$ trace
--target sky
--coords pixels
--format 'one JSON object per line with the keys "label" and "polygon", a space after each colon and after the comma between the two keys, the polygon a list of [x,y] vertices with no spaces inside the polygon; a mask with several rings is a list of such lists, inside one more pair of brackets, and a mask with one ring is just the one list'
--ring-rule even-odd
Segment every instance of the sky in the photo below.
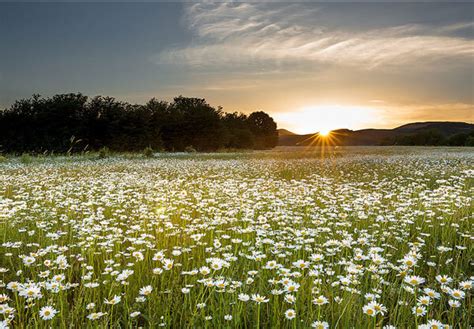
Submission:
{"label": "sky", "polygon": [[80,92],[90,96],[106,95],[134,103],[143,103],[153,97],[170,101],[177,95],[205,98],[212,106],[222,106],[226,112],[238,111],[248,113],[261,109],[270,114],[280,127],[300,134],[339,128],[392,128],[405,123],[419,121],[461,121],[474,122],[474,3],[405,2],[391,3],[369,2],[321,3],[248,2],[76,3],[0,3],[0,108],[6,108],[16,100],[38,94],[49,96],[59,93]]}

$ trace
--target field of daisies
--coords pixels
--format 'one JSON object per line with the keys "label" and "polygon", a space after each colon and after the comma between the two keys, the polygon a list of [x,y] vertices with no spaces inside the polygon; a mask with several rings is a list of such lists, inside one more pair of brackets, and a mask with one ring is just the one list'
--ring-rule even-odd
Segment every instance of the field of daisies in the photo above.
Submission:
{"label": "field of daisies", "polygon": [[102,159],[94,155],[67,157],[8,158],[0,163],[0,328],[339,328],[470,328],[473,324],[473,242],[474,150],[467,148],[354,148],[331,149],[323,155],[316,149],[214,154],[158,154],[151,158],[135,155],[117,155]]}

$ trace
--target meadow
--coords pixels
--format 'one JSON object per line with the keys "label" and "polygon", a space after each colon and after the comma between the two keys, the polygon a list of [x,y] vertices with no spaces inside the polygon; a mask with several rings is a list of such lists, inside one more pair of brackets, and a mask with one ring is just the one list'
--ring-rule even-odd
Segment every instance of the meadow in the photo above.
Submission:
{"label": "meadow", "polygon": [[473,241],[474,150],[469,148],[347,147],[324,150],[300,148],[238,153],[192,154],[158,154],[152,158],[129,154],[100,158],[96,155],[73,156],[5,158],[0,164],[0,328],[157,328],[468,328],[472,327]]}

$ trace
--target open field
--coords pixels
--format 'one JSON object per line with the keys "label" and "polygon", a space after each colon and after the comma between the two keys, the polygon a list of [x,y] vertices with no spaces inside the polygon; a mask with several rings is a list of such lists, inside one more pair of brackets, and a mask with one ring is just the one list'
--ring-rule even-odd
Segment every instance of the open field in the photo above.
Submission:
{"label": "open field", "polygon": [[440,323],[457,328],[468,328],[472,325],[473,243],[474,148],[420,148],[346,147],[326,150],[279,148],[273,151],[211,154],[160,154],[150,159],[129,155],[99,159],[95,156],[28,158],[10,158],[0,163],[0,232],[2,242],[0,252],[0,320],[9,327],[68,328],[106,327],[227,328],[351,328],[425,328],[441,328]]}

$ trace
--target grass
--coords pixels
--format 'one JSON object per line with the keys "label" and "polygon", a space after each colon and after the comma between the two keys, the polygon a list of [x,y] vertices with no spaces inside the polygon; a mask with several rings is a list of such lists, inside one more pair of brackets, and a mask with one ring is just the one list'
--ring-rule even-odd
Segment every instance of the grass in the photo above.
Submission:
{"label": "grass", "polygon": [[[128,327],[207,328],[306,328],[317,325],[341,328],[380,328],[391,325],[400,328],[413,328],[437,321],[455,328],[468,328],[472,323],[472,245],[474,157],[470,148],[345,147],[333,149],[322,157],[319,149],[279,149],[272,151],[212,154],[157,154],[152,159],[139,155],[114,155],[101,159],[97,156],[8,158],[0,163],[0,232],[2,239],[0,263],[2,284],[0,290],[0,315],[11,328]],[[412,308],[422,306],[423,315],[415,316]],[[328,301],[320,305],[316,302],[321,295]],[[420,284],[408,283],[413,276]]]}

